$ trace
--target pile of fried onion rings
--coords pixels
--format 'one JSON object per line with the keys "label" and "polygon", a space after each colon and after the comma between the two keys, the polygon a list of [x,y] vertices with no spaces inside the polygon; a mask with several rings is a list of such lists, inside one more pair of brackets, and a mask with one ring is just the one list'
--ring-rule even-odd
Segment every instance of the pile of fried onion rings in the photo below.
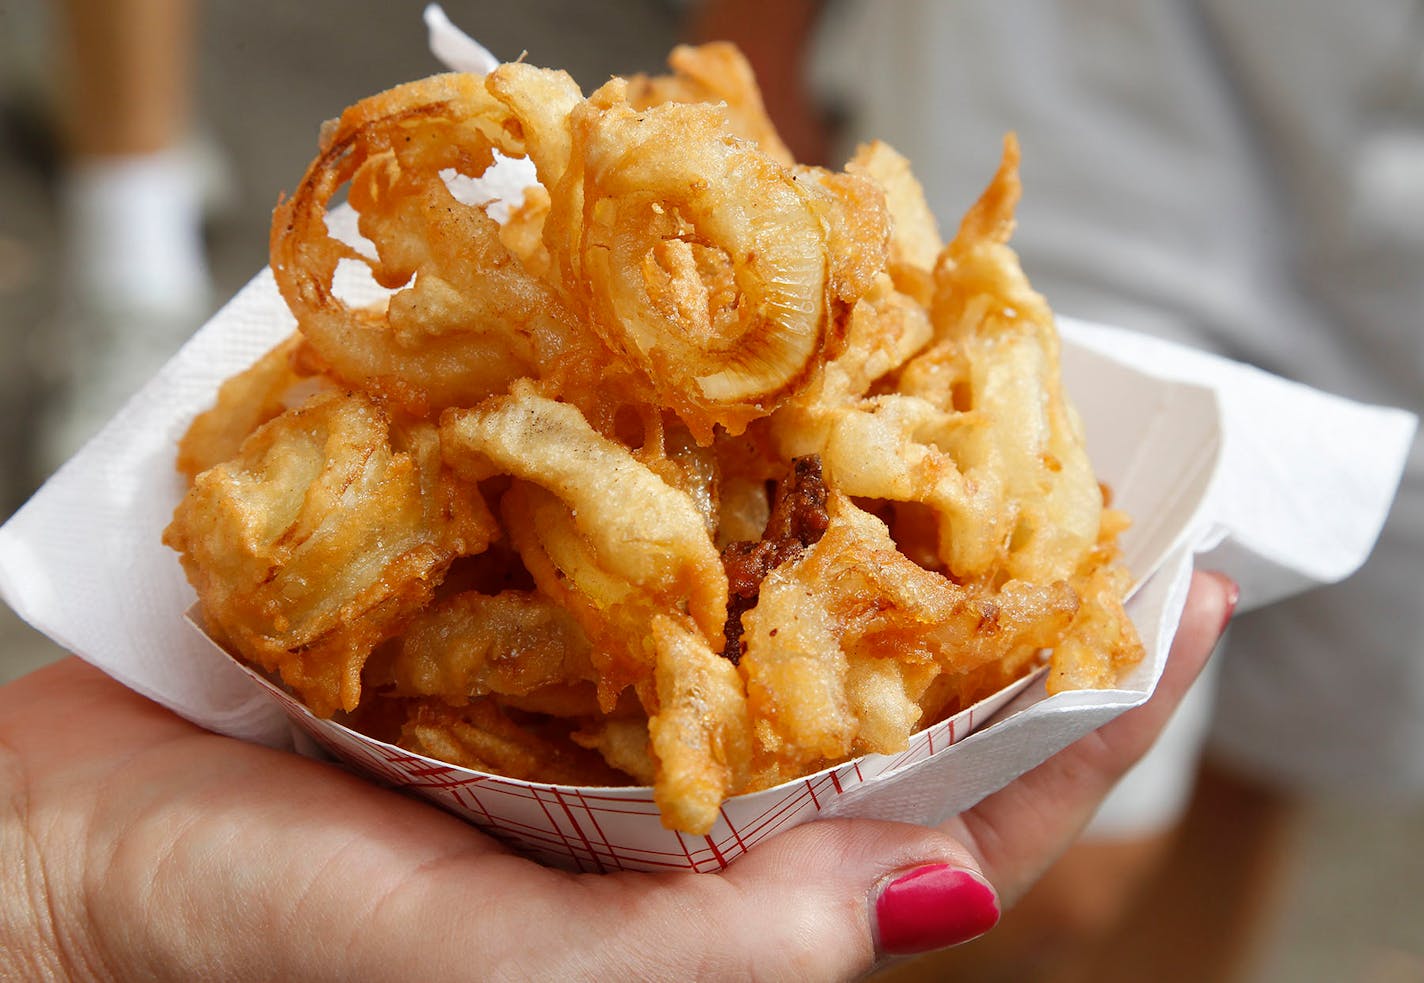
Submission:
{"label": "pile of fried onion rings", "polygon": [[[167,530],[214,634],[237,656],[277,678],[312,709],[420,753],[501,775],[575,785],[650,784],[669,828],[706,833],[725,797],[770,786],[863,753],[902,751],[910,735],[1050,660],[1050,690],[1111,685],[1142,651],[1121,604],[1129,579],[1114,545],[1127,520],[1107,507],[1061,384],[1054,318],[1007,245],[1019,192],[1016,142],[1007,138],[1001,167],[946,246],[906,160],[882,142],[863,146],[842,172],[795,164],[774,132],[744,59],[727,44],[675,50],[669,77],[614,79],[586,97],[566,73],[507,63],[485,77],[449,73],[400,86],[355,104],[323,129],[319,154],[272,222],[272,271],[300,331],[228,383],[180,443],[178,462],[192,484]],[[501,214],[457,191],[507,158],[531,163],[536,180]],[[364,307],[342,299],[337,268],[354,262],[390,293],[388,302]],[[343,188],[365,242],[343,242],[328,230],[328,209]]]}

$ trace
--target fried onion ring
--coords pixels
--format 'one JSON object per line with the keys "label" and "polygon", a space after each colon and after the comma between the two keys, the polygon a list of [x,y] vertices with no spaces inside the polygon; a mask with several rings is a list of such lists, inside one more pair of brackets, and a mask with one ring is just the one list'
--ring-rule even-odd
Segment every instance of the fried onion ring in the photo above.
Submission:
{"label": "fried onion ring", "polygon": [[[272,227],[272,266],[278,285],[299,326],[332,373],[419,416],[449,405],[471,405],[556,356],[566,343],[571,316],[544,282],[529,273],[500,240],[498,225],[479,206],[460,203],[445,184],[442,170],[478,178],[492,165],[496,151],[508,156],[535,155],[536,167],[559,168],[568,140],[550,129],[568,130],[556,107],[576,104],[579,90],[565,74],[533,70],[498,72],[489,80],[453,73],[403,85],[354,105],[323,130],[321,151],[292,197],[278,205]],[[386,308],[352,308],[337,296],[333,282],[342,259],[366,264],[380,285],[397,291]],[[324,219],[326,205],[347,181],[363,235],[374,243],[374,259],[329,235]],[[536,97],[551,89],[558,93],[551,104]]]}
{"label": "fried onion ring", "polygon": [[705,835],[718,817],[722,801],[743,785],[749,759],[751,734],[746,695],[742,681],[732,664],[719,656],[688,620],[657,616],[650,625],[657,656],[655,671],[657,710],[649,719],[649,737],[658,765],[653,790],[665,827]]}
{"label": "fried onion ring", "polygon": [[[898,550],[883,522],[853,505],[843,493],[831,492],[826,506],[831,520],[823,536],[797,559],[771,570],[762,583],[756,607],[743,615],[745,651],[740,662],[762,751],[803,770],[820,760],[835,761],[868,750],[901,750],[921,716],[916,702],[936,674],[965,672],[1015,653],[1053,646],[1064,633],[1078,607],[1078,597],[1066,582],[1044,585],[1013,581],[996,591],[961,586],[939,574],[919,567]],[[893,673],[868,662],[891,661],[902,666]]]}
{"label": "fried onion ring", "polygon": [[751,144],[728,136],[724,111],[708,104],[666,103],[639,110],[624,99],[625,81],[615,78],[572,113],[574,151],[569,170],[554,191],[545,240],[568,294],[592,315],[592,326],[619,357],[639,368],[647,398],[673,409],[702,444],[709,442],[713,424],[737,433],[803,383],[832,334],[826,230],[808,191],[790,173]]}
{"label": "fried onion ring", "polygon": [[377,679],[368,667],[367,683],[388,683],[393,696],[432,696],[472,698],[490,694],[526,696],[542,688],[573,680],[594,680],[587,639],[566,611],[540,594],[507,590],[495,596],[466,591],[440,602],[420,614],[409,625]]}
{"label": "fried onion ring", "polygon": [[635,75],[628,79],[628,101],[638,110],[666,102],[699,103],[725,103],[730,131],[757,144],[762,151],[780,164],[791,166],[795,161],[769,117],[749,63],[736,46],[725,42],[713,42],[697,46],[679,45],[669,54],[668,63],[675,73],[670,76]]}
{"label": "fried onion ring", "polygon": [[424,423],[397,429],[380,407],[360,395],[324,393],[261,427],[244,442],[237,458],[202,472],[176,510],[163,541],[178,552],[208,616],[238,652],[264,669],[276,672],[319,715],[354,709],[360,697],[360,670],[374,646],[400,629],[408,617],[428,603],[452,559],[481,551],[498,534],[494,519],[479,496],[453,487],[453,478],[442,466],[434,427]]}
{"label": "fried onion ring", "polygon": [[295,334],[277,345],[246,370],[226,380],[220,388],[214,406],[196,417],[179,442],[177,462],[178,470],[192,480],[201,472],[235,457],[245,439],[260,426],[287,410],[293,391],[313,373],[299,358],[304,339]]}
{"label": "fried onion ring", "polygon": [[687,494],[669,485],[623,447],[595,431],[574,407],[538,395],[530,384],[519,383],[509,396],[494,398],[471,410],[450,410],[442,420],[441,437],[445,459],[466,476],[477,480],[495,473],[509,474],[547,489],[568,505],[579,533],[588,540],[601,568],[625,582],[629,588],[686,608],[709,641],[720,641],[727,606],[727,581],[703,515]]}

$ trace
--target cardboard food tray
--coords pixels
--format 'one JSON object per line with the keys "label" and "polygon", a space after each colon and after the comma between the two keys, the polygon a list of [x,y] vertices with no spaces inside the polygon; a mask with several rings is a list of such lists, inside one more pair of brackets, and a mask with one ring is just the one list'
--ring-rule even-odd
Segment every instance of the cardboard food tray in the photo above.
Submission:
{"label": "cardboard food tray", "polygon": [[[1122,537],[1125,559],[1136,576],[1147,579],[1127,605],[1149,652],[1117,689],[1046,696],[1041,669],[977,704],[916,733],[901,754],[863,756],[773,788],[728,799],[710,833],[698,837],[664,828],[649,787],[598,788],[565,786],[510,779],[441,762],[374,739],[332,720],[318,718],[264,674],[232,661],[281,708],[301,739],[379,782],[419,794],[544,863],[577,870],[720,870],[764,838],[822,816],[858,816],[927,823],[969,806],[1033,765],[1150,695],[1177,622],[1191,556],[1180,544],[1205,498],[1220,446],[1215,399],[1209,390],[1186,384],[1167,384],[1090,351],[1070,346],[1064,360],[1070,395],[1077,395],[1092,449],[1101,446],[1099,477],[1113,487],[1116,504],[1143,518]],[[218,659],[230,656],[203,631],[201,612],[194,605],[186,617]]]}

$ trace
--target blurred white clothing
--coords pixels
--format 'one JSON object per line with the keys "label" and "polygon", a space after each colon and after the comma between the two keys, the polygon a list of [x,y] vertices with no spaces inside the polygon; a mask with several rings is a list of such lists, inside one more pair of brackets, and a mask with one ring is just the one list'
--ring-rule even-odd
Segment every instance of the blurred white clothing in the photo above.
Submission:
{"label": "blurred white clothing", "polygon": [[[1424,6],[1414,0],[1251,0],[1089,0],[1085,2],[878,0],[833,6],[818,47],[817,82],[848,115],[851,138],[882,137],[909,157],[947,236],[994,170],[1005,130],[1019,133],[1025,194],[1014,241],[1032,282],[1059,312],[1141,330],[1226,354],[1310,385],[1367,401],[1424,411]],[[1171,820],[1180,808],[1203,740],[1232,765],[1268,781],[1307,791],[1398,797],[1424,795],[1424,442],[1416,441],[1403,486],[1374,558],[1349,581],[1239,618],[1220,668],[1214,718],[1190,707],[1144,766],[1126,780],[1099,818],[1104,831],[1147,830]]]}
{"label": "blurred white clothing", "polygon": [[60,201],[67,294],[60,299],[61,322],[58,337],[48,337],[40,356],[59,389],[44,419],[39,449],[43,469],[52,471],[90,438],[199,326],[210,310],[212,289],[202,236],[204,175],[201,159],[185,146],[152,154],[73,161],[61,178]]}

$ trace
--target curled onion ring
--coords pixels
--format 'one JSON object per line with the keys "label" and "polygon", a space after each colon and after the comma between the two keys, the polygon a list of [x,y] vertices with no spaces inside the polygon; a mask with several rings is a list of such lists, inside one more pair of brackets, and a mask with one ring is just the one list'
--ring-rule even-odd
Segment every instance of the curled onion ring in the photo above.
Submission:
{"label": "curled onion ring", "polygon": [[[459,202],[446,185],[442,171],[478,178],[494,163],[494,154],[531,158],[544,177],[563,169],[568,149],[567,123],[561,116],[580,99],[578,89],[566,74],[506,65],[486,81],[472,75],[446,74],[397,87],[354,105],[323,130],[321,150],[294,195],[276,208],[272,229],[272,265],[277,284],[313,349],[329,370],[347,382],[420,416],[449,405],[468,405],[503,389],[562,348],[570,317],[545,283],[529,273],[500,240],[498,226],[479,206]],[[336,295],[333,282],[343,258],[367,265],[378,284],[397,291],[386,309],[351,307]],[[375,260],[330,236],[325,221],[326,205],[347,181],[363,234],[375,244]]]}
{"label": "curled onion ring", "polygon": [[638,110],[624,100],[625,82],[615,78],[571,114],[575,147],[568,172],[555,190],[545,238],[567,290],[592,314],[595,329],[609,347],[640,370],[649,397],[672,408],[703,444],[716,423],[737,434],[804,382],[827,342],[830,307],[827,232],[806,188],[755,145],[728,135],[725,110],[708,104],[667,103]]}
{"label": "curled onion ring", "polygon": [[589,641],[568,613],[547,597],[534,592],[509,590],[493,595],[468,590],[443,599],[415,616],[382,665],[367,667],[367,682],[389,683],[391,693],[400,696],[442,696],[448,701],[494,694],[524,696],[545,687],[594,678],[589,659]]}
{"label": "curled onion ring", "polygon": [[597,671],[596,690],[600,708],[610,712],[628,686],[636,687],[640,699],[652,700],[650,673],[654,654],[646,642],[646,627],[651,616],[676,610],[676,605],[640,589],[605,568],[595,548],[578,529],[571,509],[556,495],[532,483],[515,480],[500,499],[500,516],[512,545],[539,591],[569,612],[593,645],[589,659]]}
{"label": "curled onion ring", "polygon": [[983,423],[971,415],[946,412],[922,397],[892,392],[841,406],[791,406],[772,423],[782,455],[820,454],[830,484],[846,494],[866,498],[927,504],[939,517],[939,559],[956,578],[973,579],[993,575],[1009,534],[1009,518],[995,508],[1004,500],[1003,478],[997,457],[968,466],[943,448],[957,444],[961,431],[982,428]]}

